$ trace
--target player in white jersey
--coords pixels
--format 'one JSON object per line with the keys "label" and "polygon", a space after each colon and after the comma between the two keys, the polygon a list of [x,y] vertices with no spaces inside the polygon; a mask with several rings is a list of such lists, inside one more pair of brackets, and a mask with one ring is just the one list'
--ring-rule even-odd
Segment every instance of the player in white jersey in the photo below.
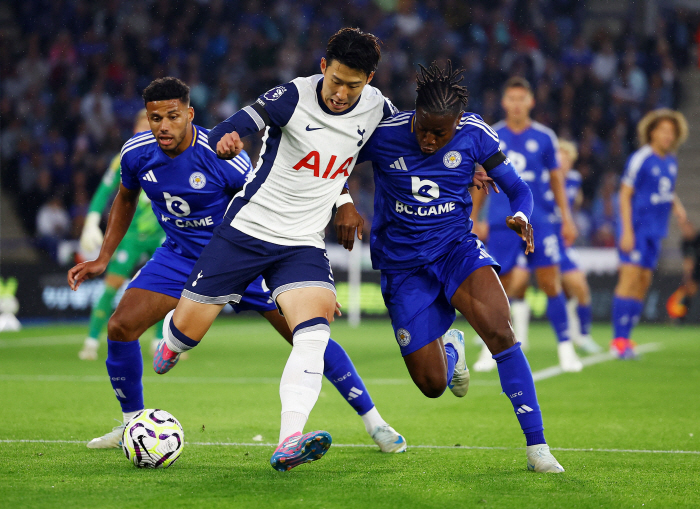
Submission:
{"label": "player in white jersey", "polygon": [[[257,167],[243,189],[230,203],[225,217],[194,267],[177,308],[166,318],[165,339],[157,353],[159,373],[165,373],[174,366],[180,353],[197,346],[224,305],[238,301],[245,287],[262,273],[276,303],[294,334],[293,349],[282,375],[280,390],[282,409],[279,446],[271,459],[272,468],[283,470],[320,458],[330,446],[331,436],[324,431],[301,434],[320,392],[323,369],[323,358],[335,309],[335,292],[333,276],[323,241],[323,232],[331,217],[333,205],[340,206],[352,200],[343,189],[363,145],[381,121],[397,111],[378,90],[369,86],[380,57],[378,41],[373,35],[345,28],[331,38],[321,65],[321,75],[297,79],[268,91],[253,104],[241,110],[211,130],[208,143],[224,159],[234,158],[243,148],[242,137],[265,130],[264,144]],[[355,232],[363,223],[358,213],[342,241],[351,250]]]}

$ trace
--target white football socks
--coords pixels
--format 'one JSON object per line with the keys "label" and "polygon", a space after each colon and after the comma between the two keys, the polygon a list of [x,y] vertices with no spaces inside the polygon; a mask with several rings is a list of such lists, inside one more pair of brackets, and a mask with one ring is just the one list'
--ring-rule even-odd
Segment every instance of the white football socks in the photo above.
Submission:
{"label": "white football socks", "polygon": [[528,335],[530,316],[530,305],[524,300],[515,300],[511,302],[511,313],[514,332],[517,341],[520,341],[522,349],[527,349],[529,345],[528,339]]}
{"label": "white football socks", "polygon": [[143,409],[131,412],[123,412],[123,423],[125,424],[130,420],[137,414],[143,410]]}
{"label": "white football socks", "polygon": [[280,397],[282,405],[281,423],[279,443],[296,432],[302,432],[307,419],[318,398],[321,389],[324,369],[324,354],[330,335],[330,328],[327,322],[313,324],[306,327],[297,327],[294,334],[292,351],[283,372],[280,384]]}
{"label": "white football socks", "polygon": [[577,298],[572,298],[567,301],[566,307],[569,326],[569,337],[574,340],[576,344],[580,343],[580,338],[581,334],[580,323],[577,312],[578,302]]}
{"label": "white football socks", "polygon": [[377,410],[375,406],[373,408],[363,415],[361,417],[364,423],[367,433],[371,435],[375,428],[382,425],[386,424],[386,423]]}

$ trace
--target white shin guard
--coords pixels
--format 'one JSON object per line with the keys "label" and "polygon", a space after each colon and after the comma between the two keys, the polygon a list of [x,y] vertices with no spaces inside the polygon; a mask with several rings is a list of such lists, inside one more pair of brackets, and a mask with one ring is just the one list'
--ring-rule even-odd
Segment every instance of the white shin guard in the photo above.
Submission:
{"label": "white shin guard", "polygon": [[[295,432],[302,432],[306,421],[318,398],[321,389],[324,369],[324,354],[330,335],[330,326],[326,323],[297,329],[294,334],[293,348],[283,372],[280,384],[280,397],[282,405],[282,425],[280,431],[280,442]],[[299,417],[304,415],[305,419]]]}

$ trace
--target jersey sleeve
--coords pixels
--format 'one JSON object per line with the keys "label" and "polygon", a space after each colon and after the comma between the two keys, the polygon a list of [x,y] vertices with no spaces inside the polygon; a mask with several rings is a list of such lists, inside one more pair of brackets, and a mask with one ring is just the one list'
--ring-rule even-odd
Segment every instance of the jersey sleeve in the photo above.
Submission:
{"label": "jersey sleeve", "polygon": [[628,160],[621,180],[621,183],[636,189],[641,174],[643,174],[645,170],[645,164],[648,159],[644,154],[639,151],[633,154]]}
{"label": "jersey sleeve", "polygon": [[238,190],[243,187],[247,180],[248,176],[252,169],[252,162],[244,149],[234,158],[230,160],[219,160],[222,178],[226,189],[230,191]]}
{"label": "jersey sleeve", "polygon": [[[486,164],[489,159],[493,156],[500,153],[500,144],[498,134],[487,124],[483,120],[479,115],[472,114],[463,118],[460,123],[463,127],[470,126],[474,128],[477,135],[477,148],[475,156],[475,160],[488,171],[496,166]],[[505,160],[505,156],[501,159]],[[502,160],[497,163],[500,164]]]}
{"label": "jersey sleeve", "polygon": [[394,116],[398,113],[398,110],[388,98],[384,97],[384,103],[382,121]]}
{"label": "jersey sleeve", "polygon": [[134,190],[140,189],[141,186],[138,177],[136,170],[131,168],[132,163],[130,154],[124,154],[121,160],[121,182],[127,189]]}
{"label": "jersey sleeve", "polygon": [[104,210],[110,197],[115,193],[119,186],[120,180],[118,177],[120,170],[120,156],[118,155],[113,158],[98,187],[91,200],[88,212],[97,212],[101,215]]}
{"label": "jersey sleeve", "polygon": [[375,152],[377,145],[377,141],[380,135],[377,129],[374,132],[363,146],[360,151],[358,155],[357,164],[359,164],[368,161],[373,161],[375,157]]}
{"label": "jersey sleeve", "polygon": [[287,124],[295,110],[299,99],[298,89],[294,83],[290,82],[276,87],[262,95],[251,105],[245,107],[213,128],[209,133],[208,139],[210,147],[215,151],[219,141],[226,133],[237,132],[241,138],[261,131],[267,126],[275,126],[282,127]]}

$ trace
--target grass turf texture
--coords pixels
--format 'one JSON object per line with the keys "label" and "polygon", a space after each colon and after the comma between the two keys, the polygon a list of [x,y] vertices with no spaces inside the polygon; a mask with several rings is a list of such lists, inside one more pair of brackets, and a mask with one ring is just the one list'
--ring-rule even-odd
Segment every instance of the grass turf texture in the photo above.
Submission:
{"label": "grass turf texture", "polygon": [[[280,474],[268,465],[273,446],[194,445],[207,442],[250,443],[259,433],[265,442],[276,442],[279,420],[278,382],[290,347],[261,319],[240,317],[219,320],[190,358],[162,377],[153,373],[147,347],[152,335],[144,335],[145,405],[169,410],[183,423],[187,444],[177,464],[166,470],[137,470],[116,450],[89,450],[81,443],[0,443],[0,506],[5,507],[215,507],[472,507],[697,507],[700,503],[700,454],[554,451],[567,472],[558,476],[527,472],[523,437],[511,406],[498,385],[497,373],[472,373],[472,388],[463,400],[448,393],[435,400],[426,399],[410,381],[387,321],[365,321],[357,331],[340,322],[333,324],[333,337],[347,349],[364,379],[382,416],[408,439],[409,452],[399,455],[383,455],[374,447],[332,447],[323,460]],[[608,362],[588,367],[582,373],[561,375],[537,383],[549,444],[554,448],[635,449],[700,451],[700,413],[697,390],[700,385],[700,329],[641,326],[634,333],[638,343],[657,342],[664,347],[635,362]],[[82,362],[76,357],[86,330],[81,326],[56,325],[0,334],[0,440],[88,440],[109,431],[120,412],[105,371],[106,344],[102,344],[99,362]],[[326,380],[306,430],[328,429],[337,444],[372,444],[359,418]],[[554,335],[545,323],[535,323],[531,331],[530,363],[534,371],[557,364]],[[593,336],[607,346],[609,326],[594,326]],[[410,448],[415,445],[497,447],[504,449]],[[472,363],[479,353],[467,332],[467,357]],[[464,321],[457,326],[470,330]]]}

